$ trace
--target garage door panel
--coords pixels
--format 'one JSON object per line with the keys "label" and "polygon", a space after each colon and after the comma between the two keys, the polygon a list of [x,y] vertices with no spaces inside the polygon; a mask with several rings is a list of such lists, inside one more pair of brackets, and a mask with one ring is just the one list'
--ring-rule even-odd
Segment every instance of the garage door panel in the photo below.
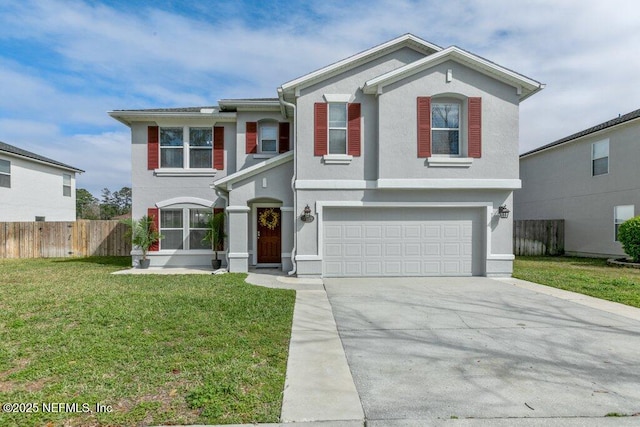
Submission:
{"label": "garage door panel", "polygon": [[473,222],[479,220],[480,215],[470,210],[463,212],[453,209],[423,208],[397,210],[381,208],[330,208],[325,211],[323,224],[324,252],[324,275],[328,277],[359,276],[432,276],[449,275],[456,276],[472,274],[473,260],[478,254],[474,253],[473,234]]}
{"label": "garage door panel", "polygon": [[363,228],[364,228],[364,232],[365,238],[382,238],[382,227],[379,225],[364,225]]}

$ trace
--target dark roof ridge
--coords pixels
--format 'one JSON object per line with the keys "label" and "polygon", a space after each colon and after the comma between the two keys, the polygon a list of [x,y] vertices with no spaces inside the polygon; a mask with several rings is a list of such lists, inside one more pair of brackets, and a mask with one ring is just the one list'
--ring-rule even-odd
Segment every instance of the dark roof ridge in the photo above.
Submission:
{"label": "dark roof ridge", "polygon": [[63,163],[51,159],[37,154],[20,148],[0,141],[0,152],[5,152],[25,157],[42,162],[50,164],[56,166],[68,169],[78,172],[85,172],[85,171]]}
{"label": "dark roof ridge", "polygon": [[570,135],[545,145],[529,151],[520,155],[521,157],[535,153],[579,138],[629,121],[640,117],[640,109],[638,109],[623,115],[621,115],[616,118],[606,121],[594,126]]}

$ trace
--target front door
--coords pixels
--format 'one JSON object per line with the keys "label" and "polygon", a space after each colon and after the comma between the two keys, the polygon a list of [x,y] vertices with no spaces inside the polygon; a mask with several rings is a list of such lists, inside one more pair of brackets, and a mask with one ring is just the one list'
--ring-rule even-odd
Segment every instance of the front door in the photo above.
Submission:
{"label": "front door", "polygon": [[280,208],[274,207],[268,207],[266,208],[257,208],[257,260],[258,264],[277,264],[281,263],[281,213]]}

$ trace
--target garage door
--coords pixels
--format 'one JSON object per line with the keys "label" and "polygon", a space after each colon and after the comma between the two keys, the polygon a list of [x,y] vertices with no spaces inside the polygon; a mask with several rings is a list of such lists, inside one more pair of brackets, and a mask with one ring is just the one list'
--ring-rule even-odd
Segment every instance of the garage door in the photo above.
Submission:
{"label": "garage door", "polygon": [[482,243],[474,238],[474,234],[479,235],[479,214],[471,209],[426,208],[330,208],[325,210],[323,226],[323,273],[325,277],[374,276],[471,276],[478,267],[478,253]]}

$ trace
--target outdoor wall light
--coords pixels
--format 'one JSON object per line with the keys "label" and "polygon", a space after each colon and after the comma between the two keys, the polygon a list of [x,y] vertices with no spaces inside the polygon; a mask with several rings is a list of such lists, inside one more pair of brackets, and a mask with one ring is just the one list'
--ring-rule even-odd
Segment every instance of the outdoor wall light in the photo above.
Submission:
{"label": "outdoor wall light", "polygon": [[313,222],[315,218],[311,214],[311,210],[308,203],[304,209],[303,213],[300,217],[301,221],[308,223]]}
{"label": "outdoor wall light", "polygon": [[498,213],[500,217],[501,218],[505,219],[508,218],[510,211],[505,205],[498,207]]}

